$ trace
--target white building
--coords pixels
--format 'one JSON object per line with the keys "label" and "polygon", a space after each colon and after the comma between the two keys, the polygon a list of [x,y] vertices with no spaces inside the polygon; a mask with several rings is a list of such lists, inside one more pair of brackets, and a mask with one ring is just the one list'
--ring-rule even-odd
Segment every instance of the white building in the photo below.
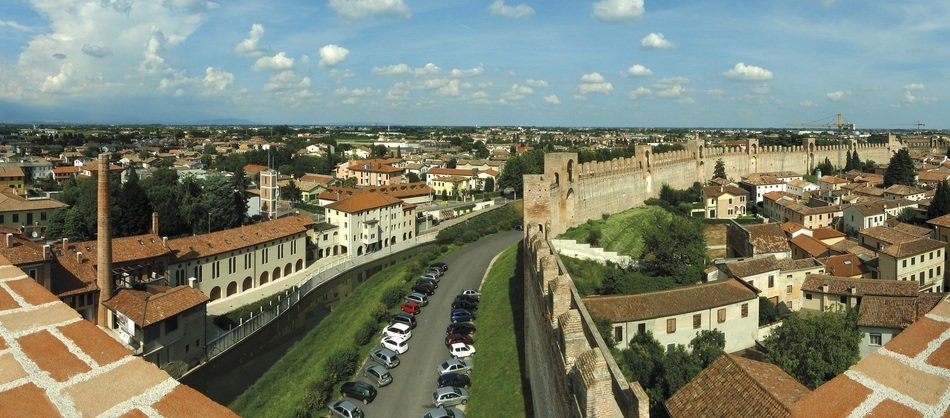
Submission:
{"label": "white building", "polygon": [[766,193],[778,191],[783,192],[787,192],[787,183],[776,177],[756,174],[754,174],[742,179],[739,186],[748,191],[750,195],[750,200],[754,199],[755,204],[763,201],[763,197]]}
{"label": "white building", "polygon": [[787,183],[787,192],[792,195],[796,196],[799,198],[803,198],[806,193],[812,193],[816,192],[821,188],[815,184],[805,180],[792,180]]}
{"label": "white building", "polygon": [[356,194],[325,206],[327,221],[339,228],[339,238],[337,242],[342,248],[339,253],[360,255],[385,249],[397,243],[413,238],[416,230],[415,226],[414,205],[405,204],[402,200],[379,192],[369,192]]}

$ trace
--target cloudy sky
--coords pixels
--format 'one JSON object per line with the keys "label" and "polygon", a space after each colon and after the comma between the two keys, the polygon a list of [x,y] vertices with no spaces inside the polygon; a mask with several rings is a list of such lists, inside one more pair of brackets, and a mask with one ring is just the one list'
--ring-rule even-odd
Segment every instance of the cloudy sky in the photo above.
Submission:
{"label": "cloudy sky", "polygon": [[949,128],[950,80],[950,1],[748,0],[687,1],[669,0],[290,0],[278,1],[240,0],[13,0],[0,2],[0,122],[28,121],[184,123],[234,117],[261,123],[368,123],[467,125],[781,127],[788,123],[829,122],[838,111],[861,128],[911,128],[919,119],[932,128]]}

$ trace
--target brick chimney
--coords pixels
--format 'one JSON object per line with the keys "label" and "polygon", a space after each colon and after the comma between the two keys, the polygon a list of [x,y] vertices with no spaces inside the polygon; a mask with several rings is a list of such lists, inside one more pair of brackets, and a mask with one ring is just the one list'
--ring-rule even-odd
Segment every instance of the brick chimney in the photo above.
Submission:
{"label": "brick chimney", "polygon": [[158,212],[152,212],[152,216],[151,221],[152,221],[151,228],[151,233],[157,235],[159,234],[158,230],[159,224],[159,217]]}
{"label": "brick chimney", "polygon": [[108,311],[102,303],[111,298],[113,293],[111,276],[112,262],[111,229],[109,215],[109,182],[108,178],[109,172],[109,153],[103,153],[98,155],[98,192],[97,225],[98,232],[97,241],[97,264],[96,268],[97,276],[97,284],[100,290],[97,317],[97,325],[108,326]]}

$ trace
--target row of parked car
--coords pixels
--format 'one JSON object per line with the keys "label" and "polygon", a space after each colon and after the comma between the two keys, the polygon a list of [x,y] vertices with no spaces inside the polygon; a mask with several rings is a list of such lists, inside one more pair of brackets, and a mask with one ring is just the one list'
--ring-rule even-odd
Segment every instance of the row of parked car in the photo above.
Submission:
{"label": "row of parked car", "polygon": [[[473,323],[480,299],[480,293],[474,289],[464,289],[460,294],[456,296],[451,306],[450,318],[451,324],[447,327],[445,343],[453,359],[444,361],[439,367],[438,389],[433,393],[433,404],[440,408],[467,403],[470,397],[467,391],[471,383],[468,374],[472,372],[473,364],[470,358],[476,354],[473,335],[476,329]],[[445,415],[433,414],[431,410],[424,418],[456,417],[461,415],[461,411],[450,409]]]}
{"label": "row of parked car", "polygon": [[[417,316],[429,302],[428,298],[433,295],[442,277],[448,269],[448,265],[442,262],[431,265],[412,287],[413,292],[406,296],[404,302],[400,307],[401,312],[391,317],[390,324],[383,331],[379,347],[372,350],[369,357],[372,363],[363,370],[362,375],[373,383],[358,381],[344,383],[340,388],[342,396],[362,401],[365,405],[373,401],[378,393],[377,389],[392,383],[393,379],[388,370],[397,367],[400,363],[399,355],[408,351],[408,343],[417,324]],[[467,374],[472,369],[471,361],[453,359],[443,363],[444,367],[440,367],[440,387],[449,387],[454,383],[466,388],[471,384]],[[333,416],[344,418],[360,418],[364,416],[362,410],[349,400],[343,399],[330,404],[330,411]],[[428,412],[425,417],[434,418],[450,417],[465,418],[460,410],[435,403],[438,408]],[[474,326],[468,322],[452,323],[447,330],[447,335],[469,335],[474,332]]]}

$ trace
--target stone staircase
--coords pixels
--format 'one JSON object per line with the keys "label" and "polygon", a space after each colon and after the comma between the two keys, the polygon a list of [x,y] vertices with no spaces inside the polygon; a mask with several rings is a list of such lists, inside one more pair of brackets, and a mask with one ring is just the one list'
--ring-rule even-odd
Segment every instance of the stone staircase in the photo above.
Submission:
{"label": "stone staircase", "polygon": [[639,264],[632,257],[624,255],[619,255],[617,252],[607,251],[601,248],[593,247],[589,244],[585,243],[579,243],[574,240],[550,240],[551,243],[557,253],[569,257],[595,261],[601,264],[605,264],[611,262],[623,268],[628,268],[635,267]]}

